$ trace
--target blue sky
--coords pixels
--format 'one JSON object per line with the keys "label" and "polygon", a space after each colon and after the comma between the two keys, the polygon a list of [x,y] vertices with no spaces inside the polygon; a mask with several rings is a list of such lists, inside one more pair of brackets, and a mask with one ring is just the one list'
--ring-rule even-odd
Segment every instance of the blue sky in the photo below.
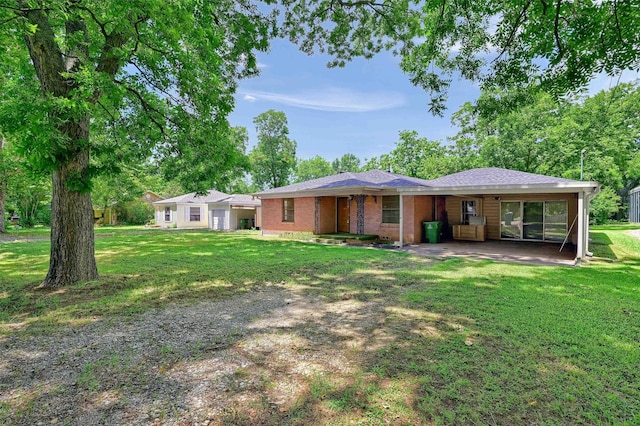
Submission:
{"label": "blue sky", "polygon": [[[328,57],[323,55],[307,56],[286,40],[274,40],[270,53],[258,55],[261,75],[241,82],[236,97],[236,108],[229,118],[232,125],[246,127],[249,133],[249,150],[257,142],[253,118],[263,112],[272,109],[284,112],[287,116],[290,135],[297,143],[297,157],[304,159],[319,155],[330,161],[347,153],[355,154],[362,160],[390,152],[398,139],[398,133],[403,130],[414,130],[427,139],[445,141],[446,137],[456,135],[457,129],[450,124],[450,117],[467,101],[475,101],[480,94],[478,86],[464,80],[454,81],[449,92],[448,107],[444,117],[434,117],[428,110],[429,97],[424,91],[410,84],[408,77],[400,71],[397,58],[388,53],[383,53],[370,60],[356,59],[342,68],[327,69]],[[602,76],[593,81],[589,91],[593,93],[609,87],[618,80]],[[625,73],[620,81],[629,81],[637,77],[638,73]]]}

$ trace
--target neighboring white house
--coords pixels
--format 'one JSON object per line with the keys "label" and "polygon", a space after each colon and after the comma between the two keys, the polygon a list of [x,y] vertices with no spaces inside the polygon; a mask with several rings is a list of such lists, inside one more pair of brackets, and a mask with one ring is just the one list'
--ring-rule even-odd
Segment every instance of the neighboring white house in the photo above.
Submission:
{"label": "neighboring white house", "polygon": [[154,202],[155,216],[156,225],[166,228],[172,227],[179,228],[206,228],[220,230],[230,230],[256,228],[260,228],[260,200],[248,195],[235,194],[231,195],[210,189],[206,195],[198,195],[192,193]]}
{"label": "neighboring white house", "polygon": [[629,196],[629,221],[632,223],[640,223],[640,185],[630,191]]}

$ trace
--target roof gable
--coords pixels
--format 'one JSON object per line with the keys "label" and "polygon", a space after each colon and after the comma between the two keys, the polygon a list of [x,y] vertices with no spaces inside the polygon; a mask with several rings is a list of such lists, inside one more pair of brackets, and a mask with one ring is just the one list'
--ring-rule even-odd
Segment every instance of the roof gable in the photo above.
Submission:
{"label": "roof gable", "polygon": [[204,195],[199,195],[195,192],[155,202],[154,204],[162,204],[185,203],[205,203],[216,202],[219,200],[229,197],[229,195],[215,190],[210,190]]}
{"label": "roof gable", "polygon": [[378,188],[376,189],[407,187],[423,186],[427,186],[428,181],[421,179],[404,176],[378,170],[373,170],[359,173],[347,172],[285,186],[267,190],[257,193],[257,195],[263,195],[327,189],[361,187]]}

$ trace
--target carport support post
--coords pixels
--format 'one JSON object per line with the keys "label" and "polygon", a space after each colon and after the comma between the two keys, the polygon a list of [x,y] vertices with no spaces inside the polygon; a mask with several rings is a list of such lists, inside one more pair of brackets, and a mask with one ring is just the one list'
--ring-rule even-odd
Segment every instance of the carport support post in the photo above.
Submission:
{"label": "carport support post", "polygon": [[584,250],[585,257],[590,257],[594,255],[589,250],[589,235],[590,221],[589,223],[590,217],[590,203],[594,193],[590,193],[585,200],[585,234],[584,239],[585,252]]}
{"label": "carport support post", "polygon": [[399,245],[401,249],[404,245],[403,242],[403,196],[401,193],[399,196],[399,233],[400,231],[399,240]]}
{"label": "carport support post", "polygon": [[577,241],[577,245],[576,258],[582,260],[584,257],[585,248],[584,250],[585,211],[584,208],[584,191],[580,191],[578,195],[578,201],[577,212],[578,220]]}

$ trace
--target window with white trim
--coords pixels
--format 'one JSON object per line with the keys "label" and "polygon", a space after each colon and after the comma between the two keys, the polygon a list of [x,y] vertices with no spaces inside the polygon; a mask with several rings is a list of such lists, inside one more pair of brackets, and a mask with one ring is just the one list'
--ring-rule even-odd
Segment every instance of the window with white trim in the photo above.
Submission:
{"label": "window with white trim", "polygon": [[190,207],[189,210],[189,221],[192,222],[197,222],[201,221],[201,211],[200,207]]}
{"label": "window with white trim", "polygon": [[382,223],[393,224],[399,224],[400,220],[400,204],[399,195],[392,195],[388,196],[382,196]]}
{"label": "window with white trim", "polygon": [[165,207],[164,210],[164,221],[166,222],[170,222],[171,220],[171,207]]}

